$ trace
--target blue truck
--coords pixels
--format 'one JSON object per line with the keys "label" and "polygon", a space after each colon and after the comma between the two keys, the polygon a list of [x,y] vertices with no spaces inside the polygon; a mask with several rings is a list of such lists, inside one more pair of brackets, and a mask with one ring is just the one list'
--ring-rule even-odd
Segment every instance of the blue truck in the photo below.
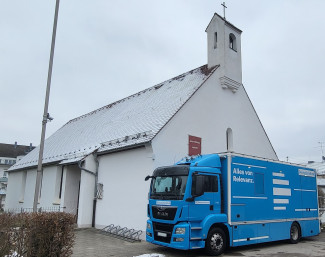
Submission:
{"label": "blue truck", "polygon": [[300,165],[228,152],[229,153],[214,154],[185,158],[174,165],[155,169],[152,176],[147,176],[145,180],[151,180],[147,212],[148,218],[146,229],[146,241],[159,245],[183,250],[204,248],[209,255],[220,255],[228,246],[232,247],[288,239],[292,243],[297,243],[301,237],[314,236],[320,234],[320,225],[318,213],[316,174],[315,170]]}

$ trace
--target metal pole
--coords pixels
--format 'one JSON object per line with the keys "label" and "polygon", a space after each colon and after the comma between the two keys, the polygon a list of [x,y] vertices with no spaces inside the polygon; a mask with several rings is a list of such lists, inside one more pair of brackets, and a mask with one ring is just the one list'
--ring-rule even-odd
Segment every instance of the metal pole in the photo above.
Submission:
{"label": "metal pole", "polygon": [[33,212],[37,212],[37,207],[40,190],[41,181],[42,177],[42,162],[44,147],[45,134],[46,130],[46,125],[48,118],[48,109],[50,90],[52,71],[54,53],[57,23],[59,7],[59,4],[60,0],[56,0],[56,3],[54,20],[52,36],[51,48],[49,64],[47,83],[44,110],[42,124],[42,128],[40,146],[37,172],[35,190],[33,208]]}

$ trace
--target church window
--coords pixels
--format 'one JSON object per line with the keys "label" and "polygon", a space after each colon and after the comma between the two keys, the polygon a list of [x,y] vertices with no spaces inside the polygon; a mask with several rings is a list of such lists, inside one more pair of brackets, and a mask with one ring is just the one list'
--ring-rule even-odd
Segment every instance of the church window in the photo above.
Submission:
{"label": "church window", "polygon": [[24,202],[24,198],[26,185],[27,173],[27,171],[23,171],[22,174],[22,182],[20,190],[20,197],[19,202]]}
{"label": "church window", "polygon": [[237,51],[236,40],[236,38],[234,34],[230,33],[229,36],[229,48],[230,48],[235,51]]}
{"label": "church window", "polygon": [[64,166],[60,167],[57,168],[56,175],[55,189],[54,196],[54,200],[53,204],[59,204],[62,197],[63,191],[63,186],[64,170]]}
{"label": "church window", "polygon": [[227,147],[227,151],[233,151],[233,136],[232,129],[230,128],[228,128],[226,132],[226,139]]}
{"label": "church window", "polygon": [[214,37],[214,48],[217,48],[217,32],[215,32]]}
{"label": "church window", "polygon": [[42,189],[43,177],[43,169],[41,172],[41,176],[40,185],[39,192],[38,203],[40,203],[42,193]]}
{"label": "church window", "polygon": [[60,182],[59,195],[59,199],[61,199],[62,195],[62,190],[63,178],[64,166],[62,166],[61,175],[59,172],[60,178]]}

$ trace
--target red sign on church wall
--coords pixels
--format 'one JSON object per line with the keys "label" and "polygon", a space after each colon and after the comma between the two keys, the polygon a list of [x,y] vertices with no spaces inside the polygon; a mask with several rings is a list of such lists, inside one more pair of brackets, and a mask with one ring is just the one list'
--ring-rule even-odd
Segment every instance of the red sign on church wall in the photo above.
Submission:
{"label": "red sign on church wall", "polygon": [[202,139],[199,137],[197,137],[189,135],[189,156],[197,155],[201,154],[201,145]]}

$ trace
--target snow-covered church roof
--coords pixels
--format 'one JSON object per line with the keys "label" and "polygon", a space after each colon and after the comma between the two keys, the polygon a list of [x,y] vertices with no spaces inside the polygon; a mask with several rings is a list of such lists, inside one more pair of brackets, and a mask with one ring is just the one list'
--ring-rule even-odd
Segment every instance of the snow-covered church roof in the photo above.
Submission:
{"label": "snow-covered church roof", "polygon": [[317,175],[325,175],[325,162],[309,162],[307,165],[307,167],[311,168],[316,169]]}
{"label": "snow-covered church roof", "polygon": [[317,184],[320,186],[325,187],[325,178],[322,177],[325,176],[325,162],[317,162],[311,161],[313,162],[309,162],[306,166],[309,168],[312,168],[316,170],[317,174]]}
{"label": "snow-covered church roof", "polygon": [[[151,141],[155,136],[217,68],[217,67],[208,70],[206,65],[200,67],[125,98],[116,102],[110,104],[94,111],[71,120],[58,130],[45,141],[43,160],[43,164],[56,163],[71,163],[76,162],[95,151],[102,152],[109,151],[141,144]],[[8,170],[14,170],[37,166],[38,161],[39,147],[37,147]]]}

